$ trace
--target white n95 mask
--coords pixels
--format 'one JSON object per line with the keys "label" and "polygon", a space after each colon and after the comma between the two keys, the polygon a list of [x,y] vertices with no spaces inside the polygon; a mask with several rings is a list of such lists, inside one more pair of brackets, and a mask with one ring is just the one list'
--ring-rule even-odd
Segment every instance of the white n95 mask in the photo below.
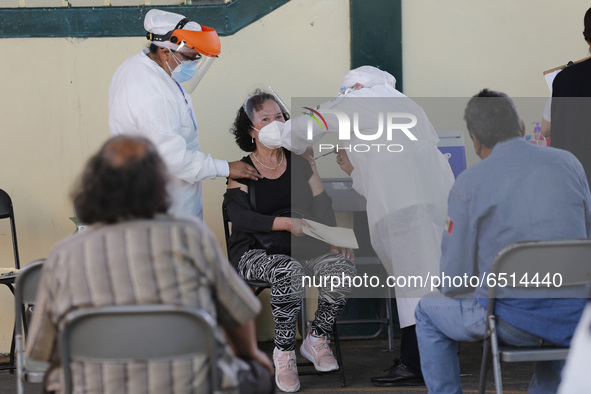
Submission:
{"label": "white n95 mask", "polygon": [[265,126],[261,130],[255,129],[259,131],[258,140],[269,149],[276,149],[281,147],[281,135],[284,127],[284,123],[279,121],[275,121]]}

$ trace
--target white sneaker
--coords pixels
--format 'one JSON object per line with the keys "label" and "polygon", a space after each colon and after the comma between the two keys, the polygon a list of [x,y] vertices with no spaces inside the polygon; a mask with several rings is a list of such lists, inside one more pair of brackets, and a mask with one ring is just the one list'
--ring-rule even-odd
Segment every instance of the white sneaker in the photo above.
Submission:
{"label": "white sneaker", "polygon": [[295,351],[281,351],[276,347],[273,352],[273,360],[275,368],[275,383],[280,390],[284,392],[296,392],[300,389],[300,384],[298,376]]}
{"label": "white sneaker", "polygon": [[314,342],[310,337],[310,334],[308,334],[300,347],[300,351],[303,356],[314,364],[315,370],[325,372],[338,370],[339,366],[329,346],[330,341],[325,337],[314,338]]}

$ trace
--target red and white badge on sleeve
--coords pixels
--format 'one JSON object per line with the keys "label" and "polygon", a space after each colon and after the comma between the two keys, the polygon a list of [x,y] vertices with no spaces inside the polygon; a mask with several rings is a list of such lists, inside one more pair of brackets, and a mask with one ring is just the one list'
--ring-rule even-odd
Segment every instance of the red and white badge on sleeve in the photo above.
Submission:
{"label": "red and white badge on sleeve", "polygon": [[445,226],[445,231],[451,235],[453,230],[454,225],[454,221],[448,216],[446,219]]}

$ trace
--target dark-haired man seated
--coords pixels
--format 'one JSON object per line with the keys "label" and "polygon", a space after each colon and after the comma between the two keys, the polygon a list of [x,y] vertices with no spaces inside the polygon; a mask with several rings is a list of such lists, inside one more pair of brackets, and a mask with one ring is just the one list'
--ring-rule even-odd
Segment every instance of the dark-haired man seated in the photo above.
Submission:
{"label": "dark-haired man seated", "polygon": [[[552,148],[534,146],[524,141],[522,123],[511,99],[502,93],[484,90],[470,100],[465,111],[465,118],[477,155],[483,160],[462,173],[453,185],[448,202],[448,229],[442,240],[441,272],[450,277],[490,274],[494,256],[505,247],[518,241],[581,238],[589,238],[591,226],[591,197],[582,165],[571,153]],[[457,350],[457,341],[478,341],[484,339],[486,332],[486,311],[488,290],[485,286],[476,288],[467,287],[457,288],[447,282],[440,289],[446,298],[422,298],[415,312],[422,372],[430,393],[462,393]],[[542,346],[546,344],[568,345],[586,302],[583,298],[546,298],[540,299],[500,298],[496,301],[497,333],[500,341],[515,346]],[[530,393],[556,393],[563,361],[535,362],[534,374],[530,386]],[[585,290],[581,289],[581,297],[587,296]],[[464,298],[447,298],[460,295]]]}
{"label": "dark-haired man seated", "polygon": [[[224,328],[234,354],[225,342],[221,327],[217,328],[218,365],[222,388],[234,392],[264,393],[274,390],[271,375],[273,367],[268,357],[258,349],[254,335],[254,319],[260,308],[260,303],[222,255],[214,237],[202,222],[187,218],[180,219],[165,215],[168,208],[168,199],[166,191],[167,171],[153,144],[143,137],[132,137],[123,135],[109,139],[87,164],[78,187],[73,196],[74,205],[79,218],[88,225],[87,230],[68,238],[53,248],[45,264],[27,344],[27,355],[33,359],[49,361],[52,367],[46,376],[45,390],[52,392],[63,392],[59,371],[59,323],[66,314],[76,309],[111,305],[170,304],[203,308]],[[122,363],[73,363],[73,391],[79,393],[209,393],[207,361],[202,359],[180,359],[154,366],[138,361]],[[248,360],[249,367],[236,355]]]}

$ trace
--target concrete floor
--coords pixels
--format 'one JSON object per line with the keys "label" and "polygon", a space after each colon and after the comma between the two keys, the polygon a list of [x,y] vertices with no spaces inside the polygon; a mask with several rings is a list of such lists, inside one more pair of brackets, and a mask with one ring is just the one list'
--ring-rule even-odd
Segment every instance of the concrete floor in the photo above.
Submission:
{"label": "concrete floor", "polygon": [[[341,388],[338,374],[310,375],[300,376],[301,388],[300,393],[354,393],[388,392],[405,393],[427,393],[426,387],[414,387],[380,388],[373,386],[369,379],[373,376],[382,376],[387,373],[386,369],[391,366],[394,359],[399,357],[398,346],[399,338],[395,340],[396,349],[390,353],[387,349],[387,342],[384,338],[375,340],[353,341],[342,341],[343,360],[347,386]],[[479,343],[462,343],[460,349],[460,360],[463,388],[465,393],[476,393],[478,389],[481,355],[481,347]],[[520,393],[526,393],[533,370],[533,365],[529,363],[503,364],[503,390],[505,394]],[[494,385],[492,373],[492,365],[490,365],[487,377],[487,384],[488,392],[494,392]],[[268,352],[272,351],[273,344],[261,344]],[[300,356],[298,351],[298,362]]]}
{"label": "concrete floor", "polygon": [[[342,348],[347,386],[341,388],[338,374],[309,375],[300,376],[301,386],[300,393],[357,393],[390,392],[414,394],[415,393],[427,393],[427,389],[423,387],[381,388],[373,386],[369,379],[373,376],[379,376],[385,374],[384,369],[390,366],[394,358],[398,357],[398,338],[395,342],[397,348],[391,352],[387,351],[387,341],[383,339],[370,340],[342,341]],[[463,388],[466,393],[476,393],[478,384],[481,352],[479,343],[462,343],[459,354],[461,367]],[[532,363],[514,363],[512,364],[503,364],[503,378],[504,390],[505,394],[526,393],[533,369]],[[0,394],[12,393],[16,392],[16,375],[6,371],[0,371]],[[25,394],[40,393],[40,384],[27,384],[25,388]],[[491,367],[488,374],[488,392],[494,392],[494,386]],[[267,342],[259,344],[261,348],[270,354],[273,347],[272,343]]]}

